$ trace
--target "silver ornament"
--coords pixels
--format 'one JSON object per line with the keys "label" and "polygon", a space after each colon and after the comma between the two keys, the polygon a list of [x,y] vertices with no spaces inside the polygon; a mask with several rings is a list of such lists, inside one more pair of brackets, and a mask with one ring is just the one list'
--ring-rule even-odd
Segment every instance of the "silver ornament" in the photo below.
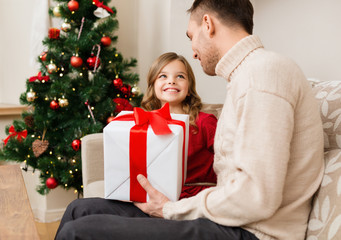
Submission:
{"label": "silver ornament", "polygon": [[61,26],[61,30],[65,32],[69,32],[71,29],[71,24],[67,22],[64,22]]}
{"label": "silver ornament", "polygon": [[33,102],[35,100],[36,96],[36,92],[34,92],[31,88],[29,92],[27,92],[26,97],[27,101],[29,102]]}
{"label": "silver ornament", "polygon": [[140,88],[137,86],[133,86],[131,90],[132,94],[137,95],[139,95],[141,92]]}

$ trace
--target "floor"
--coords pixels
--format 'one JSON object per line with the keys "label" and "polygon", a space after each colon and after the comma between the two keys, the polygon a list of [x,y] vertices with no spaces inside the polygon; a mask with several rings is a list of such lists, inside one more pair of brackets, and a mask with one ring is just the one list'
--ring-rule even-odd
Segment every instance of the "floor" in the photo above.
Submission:
{"label": "floor", "polygon": [[41,240],[53,240],[58,227],[60,222],[59,221],[55,222],[47,223],[35,222],[36,224],[37,229],[40,239]]}

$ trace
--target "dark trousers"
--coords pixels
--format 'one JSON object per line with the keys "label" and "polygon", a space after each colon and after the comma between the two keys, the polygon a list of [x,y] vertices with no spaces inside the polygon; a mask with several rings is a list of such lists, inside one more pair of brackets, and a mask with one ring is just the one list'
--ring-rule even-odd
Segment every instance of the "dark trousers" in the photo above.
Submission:
{"label": "dark trousers", "polygon": [[203,218],[193,220],[177,221],[150,217],[132,204],[132,203],[101,199],[102,198],[87,198],[85,199],[78,199],[69,204],[60,223],[55,239],[83,239],[96,239],[103,240],[107,239],[138,240],[179,240],[184,239],[188,240],[192,239],[197,240],[203,239],[212,240],[216,239],[233,240],[259,240],[253,234],[241,228],[223,226]]}

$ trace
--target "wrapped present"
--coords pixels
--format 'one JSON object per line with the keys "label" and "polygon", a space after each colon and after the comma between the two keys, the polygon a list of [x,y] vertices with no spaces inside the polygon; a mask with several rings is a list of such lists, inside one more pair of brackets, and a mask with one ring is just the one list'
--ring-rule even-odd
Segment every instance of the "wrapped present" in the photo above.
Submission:
{"label": "wrapped present", "polygon": [[134,108],[133,112],[125,111],[121,112],[117,117],[104,128],[104,174],[105,198],[118,200],[144,202],[148,201],[148,197],[144,189],[141,187],[136,178],[138,174],[143,174],[155,188],[166,196],[172,201],[178,200],[186,177],[187,152],[188,146],[189,116],[184,114],[169,114],[169,105],[165,104],[163,108],[155,111],[147,112],[139,108]]}

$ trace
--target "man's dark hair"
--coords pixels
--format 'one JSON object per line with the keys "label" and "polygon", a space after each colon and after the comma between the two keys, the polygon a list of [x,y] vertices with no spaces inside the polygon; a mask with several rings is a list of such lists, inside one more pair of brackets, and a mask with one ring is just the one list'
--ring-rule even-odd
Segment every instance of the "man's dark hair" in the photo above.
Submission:
{"label": "man's dark hair", "polygon": [[192,5],[192,7],[187,11],[190,13],[198,12],[200,17],[200,21],[202,20],[202,16],[207,12],[214,13],[218,19],[228,26],[238,25],[242,27],[251,35],[253,31],[253,15],[254,11],[251,2],[248,0],[195,0]]}

